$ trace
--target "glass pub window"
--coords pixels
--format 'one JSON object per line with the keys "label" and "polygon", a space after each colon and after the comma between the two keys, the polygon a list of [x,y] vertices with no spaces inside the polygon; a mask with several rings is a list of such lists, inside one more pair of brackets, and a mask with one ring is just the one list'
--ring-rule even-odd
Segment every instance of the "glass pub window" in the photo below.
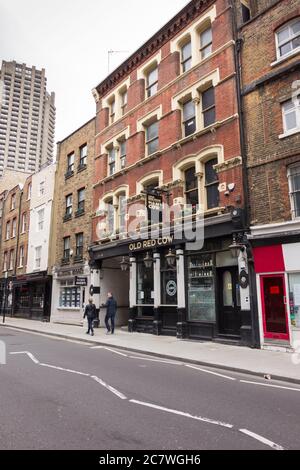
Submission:
{"label": "glass pub window", "polygon": [[195,105],[193,101],[194,100],[190,100],[183,104],[183,121],[184,131],[185,137],[186,137],[192,134],[196,131],[196,120]]}
{"label": "glass pub window", "polygon": [[203,59],[210,55],[212,52],[212,31],[211,27],[209,27],[200,34],[200,48],[201,58]]}
{"label": "glass pub window", "polygon": [[289,168],[288,173],[289,182],[290,186],[290,196],[291,200],[292,214],[293,218],[295,218],[300,217],[300,164]]}
{"label": "glass pub window", "polygon": [[156,121],[148,126],[146,129],[146,138],[147,154],[149,155],[156,152],[158,150],[159,144],[159,137],[158,133],[159,129],[158,125],[158,121]]}
{"label": "glass pub window", "polygon": [[198,255],[188,256],[188,313],[190,321],[209,322],[216,322],[216,310],[215,287],[215,267],[214,256],[210,254],[204,255]]}
{"label": "glass pub window", "polygon": [[205,164],[205,185],[206,191],[207,209],[211,209],[219,206],[219,188],[218,190],[219,184],[218,177],[214,167],[218,162],[217,158],[209,160]]}
{"label": "glass pub window", "polygon": [[146,90],[147,94],[147,98],[151,97],[152,96],[157,92],[158,88],[158,68],[156,67],[148,73],[147,78],[147,86]]}
{"label": "glass pub window", "polygon": [[202,105],[203,121],[204,127],[206,127],[214,123],[215,121],[215,100],[214,87],[210,87],[210,88],[203,92],[202,95]]}
{"label": "glass pub window", "polygon": [[198,187],[198,179],[195,172],[195,167],[193,166],[185,171],[185,186],[186,204],[192,206],[192,213],[195,213],[197,210],[197,205],[199,204]]}
{"label": "glass pub window", "polygon": [[192,64],[192,49],[191,40],[181,47],[181,61],[183,73],[189,70],[191,68]]}

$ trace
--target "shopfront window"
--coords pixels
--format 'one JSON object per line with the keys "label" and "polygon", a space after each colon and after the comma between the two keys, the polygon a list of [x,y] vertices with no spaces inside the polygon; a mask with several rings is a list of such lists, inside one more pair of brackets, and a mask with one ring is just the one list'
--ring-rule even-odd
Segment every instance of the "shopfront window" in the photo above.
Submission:
{"label": "shopfront window", "polygon": [[23,284],[25,285],[20,286],[15,289],[15,297],[16,309],[17,311],[22,308],[29,308],[30,304],[30,296],[29,287],[27,284]]}
{"label": "shopfront window", "polygon": [[165,257],[169,250],[162,254],[161,259],[161,304],[169,306],[170,305],[177,305],[177,272],[176,265],[173,269],[169,267]]}
{"label": "shopfront window", "polygon": [[60,299],[59,303],[60,307],[65,308],[79,308],[80,306],[80,294],[81,288],[79,287],[74,287],[74,281],[66,281],[61,283],[60,292]]}
{"label": "shopfront window", "polygon": [[215,287],[215,271],[213,255],[209,254],[207,255],[194,255],[188,257],[188,315],[190,321],[207,322],[216,322]]}
{"label": "shopfront window", "polygon": [[300,273],[296,273],[294,274],[290,274],[289,277],[289,297],[290,303],[291,323],[293,328],[300,329]]}
{"label": "shopfront window", "polygon": [[32,307],[35,308],[43,309],[44,305],[44,294],[45,296],[44,284],[33,284],[32,291]]}
{"label": "shopfront window", "polygon": [[150,268],[146,268],[143,258],[144,258],[145,254],[144,254],[138,258],[137,263],[137,305],[154,305],[154,283],[153,266]]}

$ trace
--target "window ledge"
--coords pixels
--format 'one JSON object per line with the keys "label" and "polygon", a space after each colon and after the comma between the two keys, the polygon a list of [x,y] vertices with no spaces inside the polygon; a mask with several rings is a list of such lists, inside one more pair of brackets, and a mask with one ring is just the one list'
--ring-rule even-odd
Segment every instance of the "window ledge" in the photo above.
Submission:
{"label": "window ledge", "polygon": [[74,171],[70,172],[67,172],[65,175],[65,180],[66,180],[74,176]]}
{"label": "window ledge", "polygon": [[79,165],[77,169],[78,174],[79,173],[87,169],[87,165],[86,164],[84,165]]}
{"label": "window ledge", "polygon": [[300,128],[296,128],[298,129],[294,129],[290,131],[288,131],[278,136],[279,139],[283,139],[296,134],[299,133],[300,133]]}
{"label": "window ledge", "polygon": [[300,47],[296,49],[291,53],[287,55],[275,60],[275,61],[270,64],[272,68],[273,67],[274,67],[281,64],[282,63],[288,60],[296,55],[300,53]]}

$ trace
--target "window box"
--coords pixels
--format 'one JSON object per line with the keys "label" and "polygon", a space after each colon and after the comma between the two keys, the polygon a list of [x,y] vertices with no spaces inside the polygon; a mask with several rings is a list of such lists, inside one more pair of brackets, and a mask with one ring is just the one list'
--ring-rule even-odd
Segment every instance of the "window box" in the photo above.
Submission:
{"label": "window box", "polygon": [[61,264],[63,265],[67,265],[70,264],[70,258],[62,258]]}

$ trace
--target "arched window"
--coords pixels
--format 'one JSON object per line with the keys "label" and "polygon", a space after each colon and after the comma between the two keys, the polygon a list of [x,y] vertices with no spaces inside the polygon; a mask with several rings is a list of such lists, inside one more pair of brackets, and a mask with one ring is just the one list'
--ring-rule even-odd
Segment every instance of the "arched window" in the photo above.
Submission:
{"label": "arched window", "polygon": [[192,206],[192,212],[195,213],[197,212],[197,205],[199,204],[198,183],[198,179],[196,173],[195,167],[193,164],[193,166],[184,171],[185,181],[185,194],[186,204]]}
{"label": "arched window", "polygon": [[106,227],[107,225],[107,232],[109,233],[113,233],[114,231],[114,212],[113,199],[109,199],[107,200],[106,201],[107,220]]}
{"label": "arched window", "polygon": [[285,57],[291,54],[298,49],[300,52],[300,19],[299,17],[282,26],[276,33],[277,53],[277,59]]}
{"label": "arched window", "polygon": [[118,227],[119,233],[124,233],[126,230],[126,221],[127,205],[127,201],[126,194],[121,192],[118,196]]}
{"label": "arched window", "polygon": [[218,176],[214,168],[214,166],[218,164],[218,158],[214,158],[207,161],[204,166],[205,168],[205,183],[206,201],[206,205],[207,209],[215,208],[219,206],[219,188],[218,190],[219,185]]}

